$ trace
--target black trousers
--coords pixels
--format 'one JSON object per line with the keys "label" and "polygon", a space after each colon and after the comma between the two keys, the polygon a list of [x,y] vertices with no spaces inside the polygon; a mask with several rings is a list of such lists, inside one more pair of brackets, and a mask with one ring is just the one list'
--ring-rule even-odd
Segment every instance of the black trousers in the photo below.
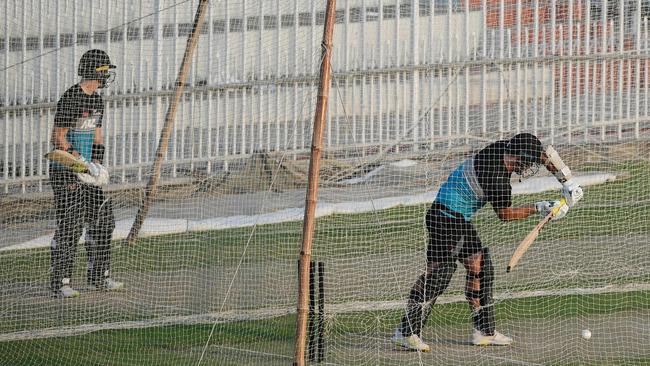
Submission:
{"label": "black trousers", "polygon": [[57,227],[51,245],[51,276],[50,285],[53,291],[63,286],[65,280],[69,280],[72,276],[77,244],[85,226],[87,230],[85,244],[88,260],[87,280],[90,284],[99,285],[104,278],[109,276],[111,255],[110,246],[115,223],[111,200],[106,195],[102,188],[81,183],[74,173],[62,169],[50,168],[50,182],[54,193],[55,213]]}
{"label": "black trousers", "polygon": [[458,260],[467,258],[481,251],[483,247],[478,233],[471,222],[466,221],[461,215],[448,209],[443,205],[434,202],[426,214],[425,222],[428,233],[427,261],[432,262],[445,262]]}
{"label": "black trousers", "polygon": [[456,261],[464,259],[473,255],[483,249],[479,236],[472,223],[467,221],[459,214],[448,209],[444,206],[434,202],[426,215],[425,222],[428,233],[427,260],[429,264],[436,263],[435,270],[428,270],[417,279],[410,292],[405,315],[401,321],[400,328],[403,335],[408,336],[415,334],[420,335],[422,328],[426,323],[431,312],[431,308],[437,299],[447,288],[457,267]]}

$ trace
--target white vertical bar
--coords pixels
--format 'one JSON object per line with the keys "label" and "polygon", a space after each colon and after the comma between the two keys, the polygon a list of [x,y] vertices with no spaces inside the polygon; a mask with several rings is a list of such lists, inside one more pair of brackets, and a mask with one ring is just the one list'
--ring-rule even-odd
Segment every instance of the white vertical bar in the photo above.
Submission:
{"label": "white vertical bar", "polygon": [[[591,72],[592,74],[591,99],[591,124],[592,126],[596,124],[596,120],[598,113],[597,107],[598,97],[598,75],[599,69],[597,61],[594,61]],[[598,37],[598,22],[592,25],[592,33],[594,37],[591,53],[595,54],[599,53],[599,43],[596,38]]]}
{"label": "white vertical bar", "polygon": [[[570,58],[568,62],[566,87],[567,99],[566,109],[567,115],[567,134],[568,142],[572,143],[572,118],[573,96],[573,63]],[[573,49],[574,41],[574,0],[569,0],[568,3],[568,54],[571,59],[574,53]]]}
{"label": "white vertical bar", "polygon": [[[213,156],[212,149],[212,135],[213,121],[218,120],[218,115],[213,109],[213,100],[217,98],[215,98],[215,93],[208,89],[207,94],[207,104],[206,125],[207,129],[206,134],[206,151],[205,155],[206,161],[206,173],[209,175],[211,172]],[[208,20],[207,24],[212,24],[211,20],[211,16],[208,16]],[[210,29],[210,35],[212,32]],[[209,74],[209,68],[208,70],[208,76]],[[211,10],[208,11],[211,13]],[[207,47],[210,48],[210,45]]]}
{"label": "white vertical bar", "polygon": [[[624,77],[625,67],[623,62],[625,50],[624,51],[625,37],[625,5],[626,1],[619,1],[619,28],[618,51],[622,58],[617,61],[618,65],[618,100],[619,118],[623,119],[624,114],[623,109],[623,100],[624,96],[623,89],[625,87],[624,82],[625,78]],[[619,140],[622,138],[622,122],[619,122],[617,131]],[[628,81],[628,87],[629,85],[629,79]]]}
{"label": "white vertical bar", "polygon": [[[245,82],[247,78],[247,72],[246,61],[247,57],[246,50],[246,43],[247,39],[246,35],[248,31],[247,30],[247,21],[246,4],[246,0],[241,0],[241,47],[240,51],[241,65],[241,74],[240,81]],[[242,143],[242,154],[246,147]],[[295,68],[295,62],[294,65]]]}
{"label": "white vertical bar", "polygon": [[[264,17],[263,6],[264,2],[260,1],[259,3],[257,17],[258,15],[258,21],[257,44],[257,74],[260,80],[264,79],[262,75],[264,74],[263,63],[264,54],[263,40]],[[209,53],[207,58],[210,58]],[[260,94],[261,97],[261,91]]]}
{"label": "white vertical bar", "polygon": [[[533,134],[538,135],[538,112],[539,114],[540,97],[538,91],[538,66],[539,62],[535,61],[533,64],[533,98],[534,102],[532,107],[533,111]],[[533,16],[534,20],[533,29],[533,56],[536,60],[539,55],[539,35],[540,37],[539,28],[539,0],[534,0],[534,12]],[[542,62],[541,72],[544,73],[545,69]],[[543,103],[541,108],[544,108]]]}
{"label": "white vertical bar", "polygon": [[[605,141],[605,126],[604,126],[606,106],[606,92],[607,82],[606,75],[607,71],[606,67],[606,62],[603,58],[601,61],[601,106],[601,123],[604,123],[601,127],[601,140]],[[607,11],[604,11],[604,9],[608,9],[608,0],[602,0],[601,4],[603,11],[600,12],[602,13],[601,20],[602,33],[601,44],[601,54],[603,55],[607,53],[608,44],[607,39],[608,26]]]}
{"label": "white vertical bar", "polygon": [[498,88],[498,121],[499,125],[498,129],[499,133],[499,138],[503,138],[504,128],[504,76],[503,69],[500,63],[504,58],[505,44],[505,0],[499,0],[499,51],[498,55],[499,59]]}
{"label": "white vertical bar", "polygon": [[[378,18],[377,27],[377,36],[378,58],[378,66],[380,69],[384,67],[383,56],[383,44],[384,40],[383,33],[384,35],[383,26],[383,9],[384,5],[383,4],[384,0],[379,0]],[[384,111],[380,108],[379,110],[380,116]],[[383,118],[380,117],[380,124],[383,123]],[[381,93],[381,85],[380,87],[380,95]]]}
{"label": "white vertical bar", "polygon": [[[464,126],[465,144],[469,144],[469,135],[470,125],[469,106],[470,102],[469,97],[469,90],[470,86],[469,77],[469,68],[464,66]],[[465,35],[464,40],[464,47],[465,51],[464,56],[464,61],[466,62],[470,60],[470,36],[469,16],[470,12],[469,1],[464,1],[464,12],[463,16],[464,20],[463,22]]]}
{"label": "white vertical bar", "polygon": [[[345,26],[344,37],[344,44],[349,46],[351,41],[350,28],[350,3],[349,5],[350,0],[345,0],[344,11],[344,22]],[[344,47],[344,54],[343,52],[344,60],[344,71],[346,72],[350,70],[350,47]]]}
{"label": "white vertical bar", "polygon": [[447,1],[447,12],[445,20],[446,54],[447,52],[446,59],[448,65],[447,70],[447,77],[445,85],[450,85],[450,86],[446,93],[447,95],[447,133],[449,137],[448,142],[448,146],[452,145],[453,126],[452,109],[452,87],[450,84],[452,81],[452,69],[451,65],[452,57],[452,33],[451,29],[452,7],[452,1]]}
{"label": "white vertical bar", "polygon": [[[400,0],[395,0],[395,31],[393,40],[394,44],[394,53],[396,60],[393,66],[400,66],[399,58],[400,52],[401,52],[400,47],[400,31],[399,27],[400,23]],[[346,40],[347,42],[347,37]]]}
{"label": "white vertical bar", "polygon": [[[62,65],[61,60],[61,50],[60,43],[61,27],[60,20],[61,22],[60,2],[57,1],[55,6],[56,8],[55,12],[56,24],[55,36],[56,58],[56,65]],[[61,72],[55,72],[55,89],[54,93],[58,96],[61,91]],[[5,46],[5,51],[8,52],[8,43],[6,48]],[[6,14],[8,14],[8,4],[7,6],[7,10]]]}
{"label": "white vertical bar", "polygon": [[[137,167],[137,181],[140,181],[142,173],[142,159],[143,155],[142,150],[143,149],[142,136],[146,132],[149,119],[143,119],[142,115],[143,109],[148,108],[148,99],[144,97],[140,96],[138,100],[137,122],[131,120],[131,125],[137,123],[137,155],[135,159]],[[139,17],[138,24],[139,29],[138,46],[138,94],[149,89],[145,88],[145,84],[148,79],[148,67],[145,68],[146,61],[144,61],[144,54],[143,56],[144,47],[143,36],[144,38],[143,17],[143,3],[141,2],[139,7],[138,16]],[[133,163],[133,158],[130,162]]]}
{"label": "white vertical bar", "polygon": [[89,24],[89,41],[88,39],[89,44],[89,48],[92,49],[94,48],[94,10],[92,7],[88,7],[90,8],[88,16]]}
{"label": "white vertical bar", "polygon": [[501,61],[504,57],[505,45],[505,0],[499,0],[499,57]]}
{"label": "white vertical bar", "polygon": [[[38,137],[37,135],[38,147],[37,153],[38,159],[38,166],[37,175],[44,175],[43,166],[43,158],[44,153],[43,148],[45,136],[47,136],[43,129],[44,108],[39,108],[38,113]],[[44,6],[43,2],[39,2],[38,19],[39,19],[38,32],[39,45],[38,50],[39,55],[43,55],[43,50],[44,16]],[[43,69],[43,57],[40,56],[36,67],[38,67],[37,74],[40,79],[38,94],[38,99],[39,103],[42,103],[44,99],[43,97],[44,85],[47,81],[49,85],[49,79],[44,76]],[[39,179],[39,192],[42,191],[42,185],[43,181]]]}
{"label": "white vertical bar", "polygon": [[[511,95],[508,100],[514,100],[515,104],[515,115],[516,131],[520,133],[521,127],[521,104],[525,103],[526,99],[521,92],[520,86],[522,83],[522,72],[520,62],[517,62],[515,68],[516,90],[516,94],[513,99]],[[515,52],[515,56],[518,60],[522,55],[522,39],[521,35],[522,29],[522,1],[516,1],[515,38],[516,47]],[[524,94],[527,90],[527,85],[524,84]],[[513,40],[510,35],[508,38],[509,43]],[[524,109],[524,114],[526,114],[526,109]]]}
{"label": "white vertical bar", "polygon": [[[515,66],[509,63],[505,64],[506,72],[500,71],[504,74],[505,98],[504,114],[505,130],[509,133],[512,129],[513,115],[512,110],[513,106],[512,105],[514,100],[514,102],[517,114],[519,101],[521,97],[520,83],[521,75],[516,73],[514,82],[512,77],[513,73],[513,68],[517,68],[518,64]],[[513,59],[513,50],[511,29],[507,28],[505,31],[504,41],[505,53],[504,55],[505,59]],[[515,115],[516,119],[515,123],[519,124],[519,115]],[[512,95],[513,89],[515,90],[515,95]],[[515,83],[516,87],[512,86],[513,82]]]}
{"label": "white vertical bar", "polygon": [[[230,17],[229,0],[224,0],[224,36],[223,47],[218,48],[223,54],[223,65],[222,65],[224,72],[223,74],[225,79],[224,82],[226,83],[230,82],[231,78],[230,63],[230,55],[229,51],[230,41]],[[279,12],[279,4],[278,7],[278,32],[280,27],[279,20],[280,19]],[[225,93],[224,97],[227,103],[229,93]],[[227,150],[225,150],[226,156],[227,154]],[[279,65],[279,59],[278,62]]]}
{"label": "white vertical bar", "polygon": [[[228,89],[226,89],[223,94],[224,104],[223,108],[224,112],[224,128],[223,147],[224,157],[227,158],[230,156],[229,147],[229,137],[230,132],[229,128],[230,122],[229,107],[229,103],[231,91]],[[227,170],[228,159],[224,164],[224,168]]]}
{"label": "white vertical bar", "polygon": [[[127,72],[126,68],[127,64],[127,14],[128,0],[124,0],[123,3],[122,26],[122,83],[122,95],[126,96],[127,92]],[[121,181],[126,182],[126,168],[125,170],[127,150],[126,152],[127,138],[130,143],[132,137],[126,135],[126,109],[127,99],[123,99],[122,104],[120,125],[121,123],[121,137],[117,136],[121,144],[121,163],[122,167],[121,174]],[[133,65],[131,62],[130,66],[132,75],[133,69]],[[130,100],[131,108],[133,108],[133,100]]]}
{"label": "white vertical bar", "polygon": [[[72,24],[73,29],[72,32],[73,40],[71,49],[73,64],[76,63],[77,57],[77,46],[78,24],[78,18],[79,18],[77,2],[78,1],[74,0],[72,5],[73,9]],[[25,33],[27,32],[22,32]]]}
{"label": "white vertical bar", "polygon": [[[487,65],[483,64],[481,67],[481,117],[482,135],[485,136],[487,135],[487,70]],[[487,0],[482,0],[481,6],[482,10],[483,21],[482,32],[482,59],[487,59],[487,46],[488,48],[487,40],[488,36],[487,29]],[[433,12],[432,15],[433,18]]]}
{"label": "white vertical bar", "polygon": [[[162,87],[163,70],[162,65],[162,41],[161,0],[154,0],[153,13],[154,11],[154,36],[152,53],[153,57],[151,70],[153,83],[152,88],[155,91],[160,91]],[[152,157],[156,149],[156,145],[162,124],[159,123],[162,111],[162,99],[159,95],[152,97],[152,135],[148,136],[149,140],[145,156],[145,160],[149,160],[149,157]]]}
{"label": "white vertical bar", "polygon": [[[413,127],[412,134],[414,143],[413,148],[414,152],[418,150],[418,146],[417,142],[420,140],[419,123],[419,79],[420,75],[418,70],[414,66],[412,74],[411,87],[410,93],[411,107],[410,105],[412,122],[411,123]],[[418,50],[419,38],[419,13],[418,15],[419,7],[418,1],[413,1],[411,4],[411,57],[413,66],[419,65],[419,54]]]}
{"label": "white vertical bar", "polygon": [[[9,67],[8,69],[9,61],[9,2],[6,0],[4,8],[4,32],[5,36],[3,40],[4,44],[4,86],[3,103],[8,106],[9,102]],[[9,173],[9,123],[9,112],[5,110],[4,117],[4,152],[2,162],[3,160],[3,174],[5,182],[8,182]],[[4,192],[8,194],[8,183],[4,184]]]}
{"label": "white vertical bar", "polygon": [[[242,92],[241,109],[240,113],[241,117],[241,132],[240,155],[246,155],[249,151],[247,149],[248,144],[247,139],[249,132],[248,123],[249,119],[249,110],[250,112],[249,100],[252,96],[249,98],[246,88],[241,88]],[[252,129],[250,132],[252,135]]]}
{"label": "white vertical bar", "polygon": [[[643,106],[644,107],[643,114],[644,116],[648,116],[648,110],[650,106],[648,95],[649,84],[650,80],[650,75],[647,75],[650,71],[647,58],[643,60],[644,72],[643,74],[644,78],[643,86],[644,88],[643,93],[643,97],[644,101]],[[643,42],[643,50],[647,52],[648,50],[648,19],[647,17],[643,19],[643,35],[644,33]]]}
{"label": "white vertical bar", "polygon": [[[551,73],[550,94],[551,92],[550,99],[551,107],[550,105],[549,117],[551,140],[552,145],[555,141],[555,124],[558,119],[555,114],[556,82],[555,82],[557,66],[555,61],[552,61]],[[556,39],[557,25],[556,20],[557,8],[556,10],[557,0],[551,0],[551,25],[550,29],[551,35],[551,55],[556,56],[558,51],[557,48]]]}
{"label": "white vertical bar", "polygon": [[[610,86],[609,91],[610,111],[609,118],[613,121],[616,117],[616,110],[615,106],[616,100],[616,88],[618,88],[617,84],[615,68],[616,70],[617,60],[609,60],[609,67],[610,77],[609,84]],[[616,47],[615,42],[617,41],[617,37],[615,33],[615,24],[613,19],[609,21],[608,28],[610,29],[609,36],[608,54],[613,56],[616,52]]]}
{"label": "white vertical bar", "polygon": [[276,65],[276,77],[280,78],[281,72],[281,47],[279,47],[280,43],[281,16],[281,11],[280,13],[281,5],[281,0],[276,0],[276,16],[277,22],[275,30],[276,30],[275,34],[276,54],[275,53],[276,59],[275,61]]}
{"label": "white vertical bar", "polygon": [[375,134],[374,134],[376,114],[375,106],[376,98],[376,90],[375,81],[376,77],[372,74],[370,77],[370,86],[368,94],[369,119],[369,134],[368,139],[370,143],[374,145],[375,141]]}
{"label": "white vertical bar", "polygon": [[[581,73],[582,68],[585,64],[577,60],[575,63],[576,68],[575,73],[573,80],[575,80],[575,89],[573,87],[573,83],[570,84],[571,90],[575,90],[575,102],[576,103],[570,104],[570,108],[575,108],[575,117],[574,119],[576,128],[577,126],[578,128],[581,120],[581,95],[580,91]],[[580,47],[581,45],[581,37],[583,37],[583,33],[581,29],[581,23],[577,23],[575,41],[576,47],[575,54],[580,55],[581,53]],[[573,139],[571,132],[569,135],[569,140]]]}
{"label": "white vertical bar", "polygon": [[214,118],[210,118],[211,121],[214,121],[214,127],[215,131],[214,136],[214,145],[211,151],[211,154],[216,157],[222,159],[225,154],[220,151],[220,145],[221,147],[220,138],[221,135],[220,130],[220,121],[225,121],[226,119],[225,113],[222,118],[221,111],[220,105],[223,93],[219,90],[215,90],[213,94],[215,107],[214,112]]}
{"label": "white vertical bar", "polygon": [[[22,181],[21,188],[22,193],[25,193],[26,185],[26,168],[27,158],[26,160],[28,139],[26,135],[27,126],[25,126],[28,122],[26,114],[26,109],[22,107],[20,126],[22,136],[21,137],[21,158],[20,177]],[[20,97],[20,104],[24,105],[26,104],[27,82],[27,71],[25,66],[26,54],[26,33],[24,30],[21,34],[21,57],[22,63],[20,67],[20,76],[21,80],[20,85],[21,90]],[[21,21],[22,29],[26,30],[26,16],[27,12],[26,5],[25,3],[21,11]],[[30,166],[32,164],[30,160]]]}
{"label": "white vertical bar", "polygon": [[[590,104],[590,96],[591,98],[589,85],[593,83],[595,86],[595,79],[591,78],[590,77],[591,66],[589,57],[585,56],[584,71],[584,113],[584,137],[585,143],[588,139],[588,128],[590,119],[589,115],[595,113],[589,108]],[[585,15],[584,38],[584,54],[587,56],[591,53],[591,38],[596,33],[592,32],[591,15],[591,0],[585,0]]]}
{"label": "white vertical bar", "polygon": [[[262,47],[263,43],[263,4],[261,1],[258,8],[258,42],[257,46],[258,58],[258,76],[259,80],[265,80],[264,63],[264,48]],[[257,95],[258,105],[258,114],[257,112],[258,120],[257,126],[258,132],[258,145],[261,150],[263,147],[263,137],[265,117],[266,116],[263,111],[263,103],[264,91],[269,89],[260,87]],[[270,151],[268,142],[266,150]]]}
{"label": "white vertical bar", "polygon": [[275,119],[274,123],[275,135],[275,151],[279,151],[281,146],[281,137],[280,108],[281,105],[280,100],[280,94],[283,89],[283,84],[278,84],[280,85],[276,85],[276,88],[274,92],[275,98]]}
{"label": "white vertical bar", "polygon": [[[528,106],[530,89],[529,76],[530,69],[529,64],[525,64],[523,68],[523,104],[522,108],[523,112],[523,120],[524,130],[529,130],[529,110]],[[529,38],[530,30],[528,27],[525,27],[524,32],[527,36],[523,42],[526,46],[523,53],[527,58],[530,53],[529,51],[530,45]],[[520,132],[520,124],[518,119],[517,122],[517,132]],[[532,86],[536,88],[536,85]]]}
{"label": "white vertical bar", "polygon": [[[564,122],[564,108],[566,107],[564,99],[567,91],[566,78],[565,79],[566,68],[566,64],[563,60],[565,50],[564,35],[564,26],[560,25],[558,29],[558,37],[560,41],[558,45],[558,55],[560,59],[559,64],[558,86],[557,95],[558,99],[557,104],[557,118],[554,119],[559,122],[556,127],[560,128]],[[557,129],[554,129],[554,134],[557,133]]]}
{"label": "white vertical bar", "polygon": [[[639,109],[640,107],[640,74],[641,76],[640,58],[637,57],[635,64],[635,132],[635,138],[639,139],[640,135],[639,133],[640,113]],[[640,48],[641,40],[641,0],[637,0],[636,5],[635,32],[635,43],[637,56],[641,54],[641,46]]]}
{"label": "white vertical bar", "polygon": [[360,13],[361,19],[361,31],[359,35],[360,36],[361,60],[361,70],[367,70],[367,53],[368,51],[366,39],[367,26],[366,25],[366,7],[361,5]]}

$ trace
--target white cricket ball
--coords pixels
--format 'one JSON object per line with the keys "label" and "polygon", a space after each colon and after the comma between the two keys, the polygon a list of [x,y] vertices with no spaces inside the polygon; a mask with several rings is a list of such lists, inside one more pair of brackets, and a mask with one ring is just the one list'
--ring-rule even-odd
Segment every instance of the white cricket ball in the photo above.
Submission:
{"label": "white cricket ball", "polygon": [[583,331],[582,329],[581,335],[583,339],[588,340],[590,339],[592,335],[590,330],[586,329],[584,329]]}

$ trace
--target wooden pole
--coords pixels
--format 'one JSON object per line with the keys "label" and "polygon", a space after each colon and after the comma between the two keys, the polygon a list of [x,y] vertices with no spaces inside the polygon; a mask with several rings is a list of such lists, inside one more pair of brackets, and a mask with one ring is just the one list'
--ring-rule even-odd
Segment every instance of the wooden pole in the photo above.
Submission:
{"label": "wooden pole", "polygon": [[328,0],[327,4],[322,46],[322,57],[320,71],[320,78],[315,115],[308,178],[308,185],[303,225],[303,237],[300,255],[299,274],[299,289],[297,310],[294,366],[305,366],[305,348],[308,312],[309,288],[309,266],[311,259],[311,254],[318,189],[320,162],[322,151],[322,143],[330,89],[330,77],[331,73],[330,64],[332,49],[332,42],[335,19],[336,0]]}
{"label": "wooden pole", "polygon": [[160,138],[153,167],[153,171],[148,182],[142,204],[137,214],[127,239],[127,244],[132,245],[138,236],[151,204],[156,195],[162,162],[167,151],[169,140],[175,120],[176,110],[185,88],[185,83],[191,63],[192,56],[198,42],[199,35],[204,22],[206,8],[209,0],[200,0],[195,17],[192,32],[187,42],[186,48],[176,82],[173,97],[166,115],[165,121]]}

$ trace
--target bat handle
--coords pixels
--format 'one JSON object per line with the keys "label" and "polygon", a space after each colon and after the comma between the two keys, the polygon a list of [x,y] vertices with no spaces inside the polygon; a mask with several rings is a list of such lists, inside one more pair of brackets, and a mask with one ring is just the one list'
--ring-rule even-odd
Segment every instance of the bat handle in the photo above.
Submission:
{"label": "bat handle", "polygon": [[507,266],[506,271],[506,273],[510,273],[511,269],[511,266]]}

